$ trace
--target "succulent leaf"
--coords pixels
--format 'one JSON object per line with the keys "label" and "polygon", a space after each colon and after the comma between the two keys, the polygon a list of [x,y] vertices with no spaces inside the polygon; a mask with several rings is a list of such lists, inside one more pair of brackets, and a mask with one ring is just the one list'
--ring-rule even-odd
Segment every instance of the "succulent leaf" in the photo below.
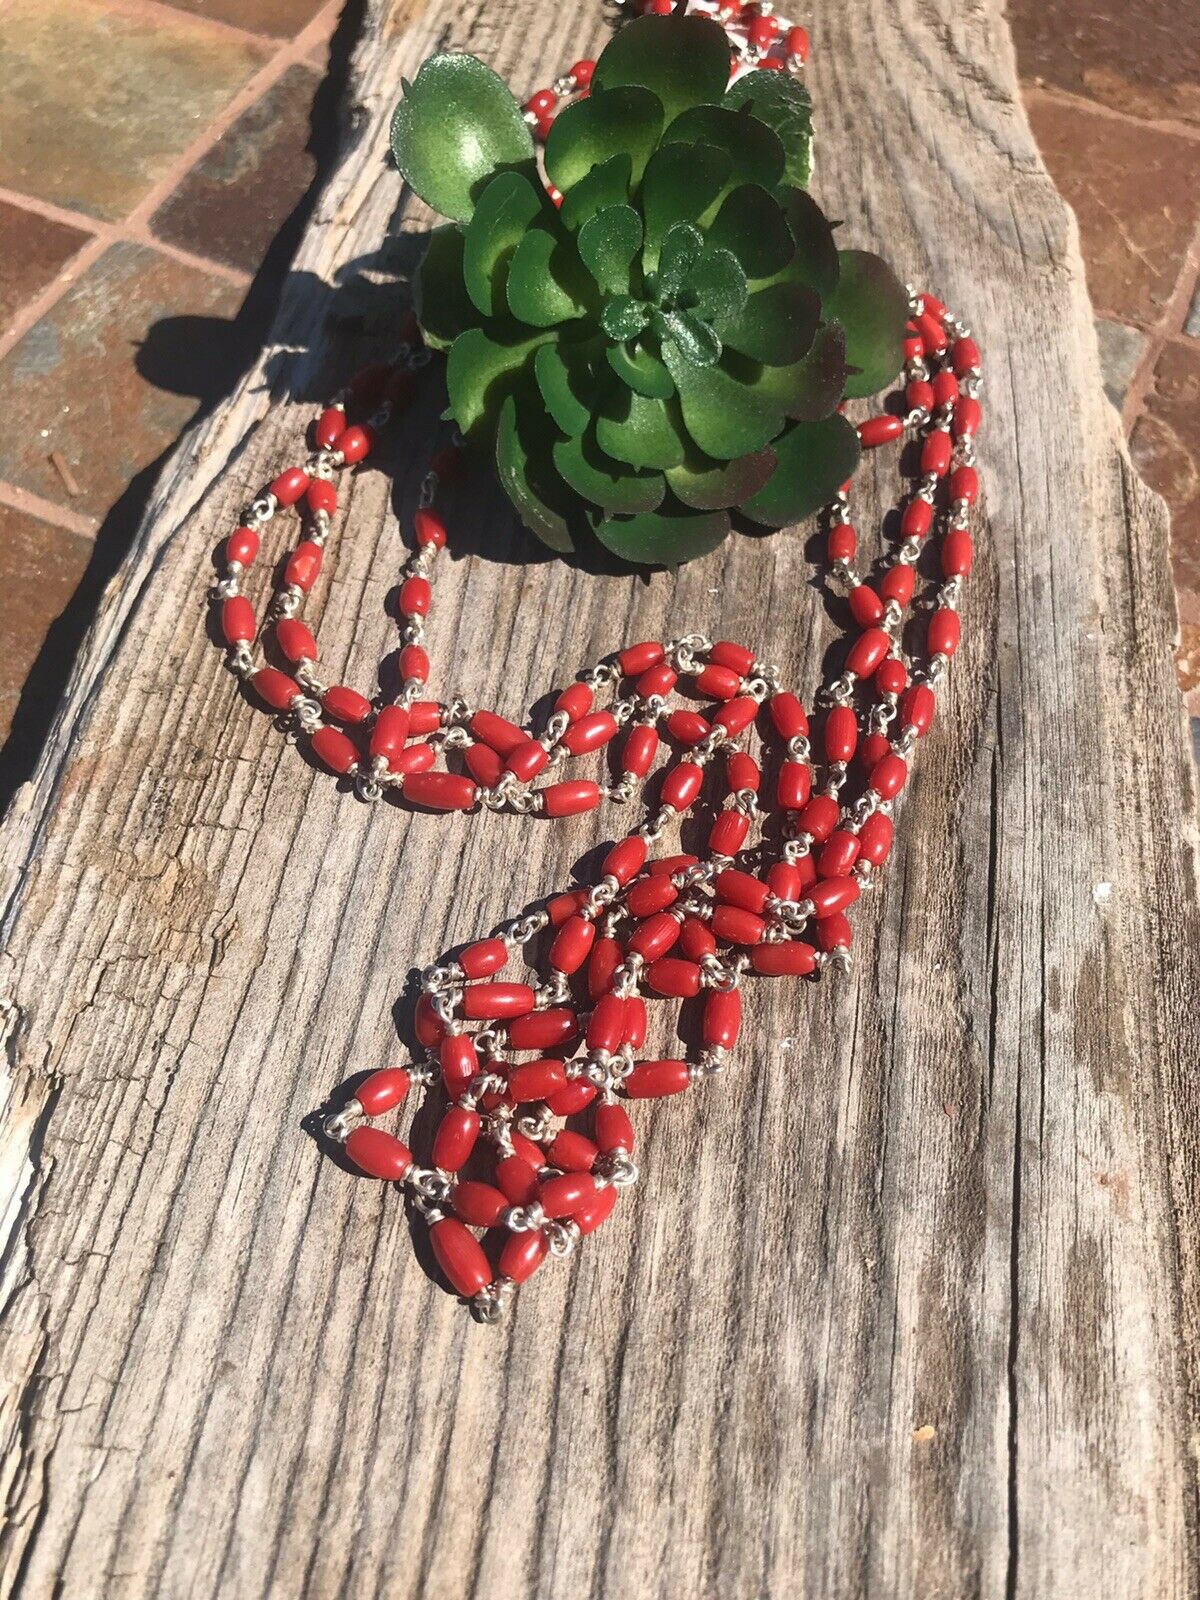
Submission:
{"label": "succulent leaf", "polygon": [[434,210],[462,222],[471,217],[480,189],[488,178],[504,168],[520,168],[536,175],[531,134],[518,105],[500,78],[475,57],[459,54],[439,54],[425,61],[397,108],[391,124],[391,143],[397,166],[411,189]]}
{"label": "succulent leaf", "polygon": [[837,412],[843,397],[875,391],[899,369],[908,308],[904,290],[880,259],[860,251],[837,252],[833,227],[806,190],[811,140],[811,106],[804,88],[784,73],[751,72],[729,87],[726,36],[716,23],[677,12],[642,17],[623,27],[599,59],[588,94],[560,112],[543,152],[547,181],[561,191],[551,206],[535,169],[523,116],[493,73],[464,57],[435,57],[410,86],[395,119],[397,160],[413,188],[461,224],[435,230],[415,283],[419,317],[429,344],[448,350],[449,413],[472,440],[494,440],[496,472],[519,513],[541,541],[564,553],[595,541],[631,562],[675,564],[712,550],[728,532],[732,510],[767,528],[795,521],[828,501],[858,460],[858,433]]}

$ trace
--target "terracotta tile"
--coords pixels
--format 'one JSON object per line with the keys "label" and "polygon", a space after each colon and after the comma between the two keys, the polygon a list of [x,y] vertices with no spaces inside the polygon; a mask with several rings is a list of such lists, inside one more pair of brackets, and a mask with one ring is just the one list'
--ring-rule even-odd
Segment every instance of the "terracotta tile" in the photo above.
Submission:
{"label": "terracotta tile", "polygon": [[[196,411],[198,398],[216,399],[244,367],[248,334],[230,322],[241,297],[238,289],[140,246],[119,243],[111,247],[19,342],[0,364],[0,393],[4,393],[9,423],[0,433],[0,477],[75,511],[103,517],[137,473],[152,463]],[[48,457],[61,451],[82,492],[71,497]]]}
{"label": "terracotta tile", "polygon": [[1052,176],[1078,217],[1090,292],[1098,312],[1144,326],[1157,321],[1176,286],[1200,211],[1200,140],[1189,140],[1073,103],[1064,103],[1031,91],[1025,97],[1033,130]]}
{"label": "terracotta tile", "polygon": [[152,218],[151,227],[160,238],[252,273],[258,267],[270,243],[307,190],[318,168],[310,147],[310,113],[321,77],[306,66],[293,66],[262,99],[246,111],[201,160]]}
{"label": "terracotta tile", "polygon": [[166,0],[167,4],[186,12],[224,22],[271,37],[290,38],[299,33],[321,8],[326,0]]}
{"label": "terracotta tile", "polygon": [[1097,5],[1094,0],[1009,0],[1008,11],[1021,73],[1146,119],[1169,117],[1200,122],[1200,37],[1194,0],[1121,0]]}
{"label": "terracotta tile", "polygon": [[88,239],[89,234],[10,204],[0,201],[0,335],[6,331],[16,313],[55,279],[66,263]]}
{"label": "terracotta tile", "polygon": [[1118,411],[1122,407],[1129,384],[1147,345],[1146,336],[1135,329],[1109,319],[1097,318],[1096,325],[1102,376],[1106,393]]}
{"label": "terracotta tile", "polygon": [[265,49],[166,10],[125,13],[98,0],[9,0],[0,39],[0,184],[106,219],[122,218],[261,64]]}
{"label": "terracotta tile", "polygon": [[1146,398],[1146,408],[1134,431],[1131,448],[1134,459],[1145,480],[1165,497],[1171,510],[1171,556],[1176,585],[1180,590],[1200,591],[1200,342],[1177,338],[1166,343],[1155,367],[1152,387]]}
{"label": "terracotta tile", "polygon": [[1186,693],[1200,688],[1200,626],[1184,623],[1180,626],[1180,643],[1176,652],[1176,667],[1180,688]]}
{"label": "terracotta tile", "polygon": [[5,646],[0,655],[0,740],[6,738],[27,676],[51,626],[73,594],[93,551],[91,541],[48,525],[24,513],[0,505],[0,638]]}

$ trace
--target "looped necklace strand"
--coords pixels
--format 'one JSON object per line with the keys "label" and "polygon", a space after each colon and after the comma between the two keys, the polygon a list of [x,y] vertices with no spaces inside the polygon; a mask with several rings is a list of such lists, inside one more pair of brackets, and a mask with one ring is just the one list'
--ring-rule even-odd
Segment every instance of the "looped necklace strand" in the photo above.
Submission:
{"label": "looped necklace strand", "polygon": [[[774,667],[743,644],[696,635],[634,644],[585,671],[559,694],[544,728],[535,732],[456,696],[424,699],[431,665],[423,642],[434,568],[448,538],[438,493],[459,466],[461,440],[438,450],[426,470],[399,593],[401,691],[386,702],[321,678],[316,641],[299,614],[319,574],[337,506],[336,475],[363,460],[410,395],[429,354],[410,335],[397,364],[366,369],[315,421],[310,459],[277,475],[224,544],[216,602],[232,670],[330,772],[352,781],[364,801],[393,797],[436,811],[492,809],[559,818],[633,800],[653,777],[658,788],[645,820],[607,851],[596,883],[564,892],[426,970],[413,1024],[422,1059],[371,1073],[323,1127],[361,1173],[402,1184],[429,1225],[433,1251],[448,1281],[484,1321],[498,1321],[518,1286],[550,1256],[566,1256],[611,1214],[621,1190],[636,1181],[633,1125],[623,1102],[671,1096],[726,1069],[740,1029],[743,981],[752,976],[805,976],[849,968],[852,933],[847,911],[873,881],[893,845],[892,812],[959,638],[958,599],[973,558],[969,516],[978,494],[974,441],[980,422],[980,356],[967,328],[931,295],[910,293],[902,413],[880,412],[857,427],[864,449],[916,439],[918,468],[893,541],[870,578],[859,573],[846,483],[826,511],[828,577],[845,594],[854,627],[841,673],[817,695],[820,761],[813,756],[808,714]],[[290,670],[256,661],[257,620],[240,587],[266,528],[289,506],[305,521],[262,629]],[[727,2],[718,13],[750,66],[798,70],[807,54],[807,36],[758,11],[748,20]],[[698,1006],[701,1046],[693,1059],[643,1059],[649,995]],[[446,1098],[427,1166],[373,1120],[397,1107],[413,1085]],[[697,801],[713,768],[723,795],[703,856],[651,852]],[[907,659],[900,639],[923,549],[937,545],[922,654]],[[588,86],[591,62],[530,99],[525,112],[543,137],[559,95]],[[601,752],[620,736],[619,777],[612,781],[560,776],[567,760]],[[772,804],[762,796],[763,755],[769,759],[781,846],[767,839]],[[504,981],[496,975],[520,954],[537,981]],[[762,744],[758,761],[744,747],[755,729]],[[664,743],[674,753],[652,772]]]}

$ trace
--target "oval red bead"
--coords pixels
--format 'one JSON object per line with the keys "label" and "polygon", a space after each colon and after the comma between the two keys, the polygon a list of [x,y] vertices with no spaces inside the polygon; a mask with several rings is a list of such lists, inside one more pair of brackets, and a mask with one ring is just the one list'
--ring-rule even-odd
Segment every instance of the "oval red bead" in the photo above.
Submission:
{"label": "oval red bead", "polygon": [[559,817],[583,813],[597,807],[601,798],[599,786],[592,780],[574,780],[548,786],[542,791],[543,813],[549,817]]}
{"label": "oval red bead", "polygon": [[596,1109],[594,1120],[594,1132],[597,1145],[602,1152],[607,1154],[618,1148],[630,1154],[634,1147],[634,1130],[631,1120],[623,1108],[614,1103],[604,1103]]}
{"label": "oval red bead", "polygon": [[475,942],[464,950],[458,958],[458,963],[467,979],[480,979],[504,967],[508,958],[508,947],[502,938],[496,937]]}
{"label": "oval red bead", "polygon": [[630,1099],[659,1098],[681,1092],[689,1086],[690,1078],[687,1062],[675,1060],[644,1061],[635,1066],[624,1081],[624,1091]]}
{"label": "oval red bead", "polygon": [[360,724],[370,717],[372,709],[370,701],[353,689],[343,685],[329,686],[322,697],[322,706],[326,714],[338,721],[348,724]]}
{"label": "oval red bead", "polygon": [[935,709],[935,698],[933,692],[927,685],[919,684],[913,686],[905,693],[898,706],[898,716],[900,727],[913,726],[919,735],[924,735],[931,725]]}
{"label": "oval red bead", "polygon": [[320,571],[323,553],[320,546],[310,541],[303,541],[290,555],[284,569],[284,583],[298,588],[305,592],[310,590]]}
{"label": "oval red bead", "polygon": [[802,976],[812,972],[816,964],[816,954],[814,947],[802,941],[790,941],[781,943],[761,944],[751,952],[751,965],[753,970],[761,975],[774,976],[793,975]]}
{"label": "oval red bead", "polygon": [[401,775],[413,774],[427,771],[433,767],[436,759],[436,752],[428,743],[417,743],[407,747],[396,756],[390,763],[391,770]]}
{"label": "oval red bead", "polygon": [[640,871],[646,860],[647,848],[645,840],[638,835],[632,835],[616,843],[609,851],[602,864],[601,875],[615,877],[621,885],[625,885]]}
{"label": "oval red bead", "polygon": [[500,1159],[494,1171],[497,1184],[512,1205],[524,1206],[536,1198],[538,1183],[536,1169],[516,1154]]}
{"label": "oval red bead", "polygon": [[632,728],[627,736],[622,754],[622,770],[636,778],[643,778],[649,770],[658,748],[659,738],[655,729],[647,725],[640,725]]}
{"label": "oval red bead", "polygon": [[586,1034],[586,1043],[589,1050],[605,1050],[611,1052],[617,1049],[622,1042],[625,1024],[624,1000],[607,993],[599,999],[589,1019]]}
{"label": "oval red bead", "polygon": [[647,962],[655,961],[671,949],[679,937],[680,922],[665,911],[650,917],[638,927],[630,938],[628,944],[629,952],[640,955]]}
{"label": "oval red bead", "polygon": [[860,852],[859,859],[873,866],[879,865],[886,857],[890,850],[894,832],[894,827],[890,818],[881,811],[875,811],[863,824],[859,833]]}
{"label": "oval red bead", "polygon": [[734,669],[709,662],[695,678],[695,688],[703,696],[721,700],[730,700],[737,694],[741,684],[741,677]]}
{"label": "oval red bead", "polygon": [[292,507],[306,493],[310,482],[309,476],[302,468],[294,467],[284,471],[269,484],[267,492],[275,497],[281,507]]}
{"label": "oval red bead", "polygon": [[856,530],[850,524],[836,524],[830,530],[827,541],[827,558],[832,564],[841,561],[849,562],[854,558],[857,547]]}
{"label": "oval red bead", "polygon": [[797,828],[808,835],[816,842],[823,843],[837,824],[839,808],[838,803],[833,797],[821,794],[813,797],[801,811],[797,819]]}
{"label": "oval red bead", "polygon": [[890,639],[882,628],[870,628],[855,641],[847,655],[845,666],[847,672],[861,678],[870,677],[887,654],[890,647]]}
{"label": "oval red bead", "polygon": [[848,598],[849,607],[854,621],[861,627],[866,628],[878,623],[883,615],[883,603],[876,591],[867,584],[860,584],[851,589]]}
{"label": "oval red bead", "polygon": [[261,546],[257,531],[242,525],[226,540],[225,559],[230,562],[237,561],[244,567],[250,565],[255,559]]}
{"label": "oval red bead", "polygon": [[494,788],[500,781],[503,775],[503,763],[494,750],[483,744],[475,743],[464,750],[464,762],[471,776],[481,787]]}
{"label": "oval red bead", "polygon": [[744,751],[733,751],[726,759],[726,782],[731,793],[743,790],[758,791],[761,779],[760,770],[756,762]]}
{"label": "oval red bead", "polygon": [[346,428],[339,438],[337,447],[346,465],[353,465],[364,459],[373,447],[375,442],[375,431],[368,425],[356,425]]}
{"label": "oval red bead", "polygon": [[828,761],[848,763],[852,757],[858,741],[858,727],[856,714],[851,706],[835,705],[828,711],[824,731],[824,749]]}
{"label": "oval red bead", "polygon": [[845,830],[839,829],[833,832],[823,847],[817,860],[817,872],[823,878],[839,877],[845,875],[858,857],[860,846],[858,836]]}
{"label": "oval red bead", "polygon": [[496,982],[468,985],[463,993],[463,1014],[467,1019],[492,1021],[523,1016],[533,1010],[535,1002],[535,991],[528,984]]}
{"label": "oval red bead", "polygon": [[510,721],[490,711],[480,709],[473,714],[468,723],[468,729],[475,738],[485,743],[503,758],[528,741],[529,735]]}
{"label": "oval red bead", "polygon": [[900,532],[902,538],[924,538],[932,527],[933,509],[930,502],[920,497],[915,497],[908,502],[901,515]]}
{"label": "oval red bead", "polygon": [[688,916],[684,921],[680,929],[678,941],[681,953],[691,961],[700,962],[705,956],[715,954],[717,947],[716,939],[705,923],[696,917]]}
{"label": "oval red bead", "polygon": [[276,639],[284,655],[294,664],[304,660],[315,660],[317,652],[314,638],[308,627],[296,618],[283,618],[276,623],[275,628]]}
{"label": "oval red bead", "polygon": [[766,924],[762,917],[741,907],[718,903],[713,910],[711,921],[712,930],[718,939],[738,945],[750,946],[760,942],[766,932]]}
{"label": "oval red bead", "polygon": [[505,764],[509,770],[522,782],[529,782],[547,766],[549,759],[548,751],[537,740],[527,739],[510,753]]}
{"label": "oval red bead", "polygon": [[451,1203],[456,1214],[465,1222],[473,1226],[485,1228],[495,1225],[508,1207],[509,1203],[504,1193],[493,1185],[477,1181],[461,1181],[455,1186],[451,1199]]}
{"label": "oval red bead", "polygon": [[703,779],[703,769],[693,763],[683,762],[667,773],[663,783],[660,797],[662,805],[681,811],[690,806],[699,793]]}
{"label": "oval red bead", "polygon": [[357,751],[351,740],[340,730],[323,725],[312,734],[311,743],[313,752],[329,770],[344,776],[357,763]]}
{"label": "oval red bead", "polygon": [[384,1181],[402,1181],[414,1163],[411,1152],[403,1142],[382,1130],[361,1125],[352,1130],[345,1143],[345,1151],[349,1160],[364,1173]]}
{"label": "oval red bead", "polygon": [[951,656],[957,651],[960,637],[960,621],[957,612],[944,608],[940,608],[932,614],[928,627],[927,646],[930,653]]}
{"label": "oval red bead", "polygon": [[658,995],[680,998],[690,998],[699,993],[701,982],[701,968],[693,962],[673,957],[667,957],[651,963],[647,969],[646,978],[649,985]]}
{"label": "oval red bead", "polygon": [[446,1091],[453,1097],[461,1093],[479,1072],[478,1054],[472,1039],[467,1034],[451,1034],[442,1039],[439,1049],[439,1062]]}
{"label": "oval red bead", "polygon": [[559,1131],[547,1149],[548,1163],[564,1172],[589,1173],[599,1153],[599,1148],[593,1141],[577,1131],[565,1129]]}
{"label": "oval red bead", "polygon": [[420,576],[413,576],[406,579],[401,586],[398,598],[398,610],[402,616],[410,617],[415,616],[423,617],[427,615],[431,604],[431,586],[428,580]]}
{"label": "oval red bead", "polygon": [[593,946],[588,965],[588,992],[593,1000],[610,991],[616,969],[621,963],[623,952],[618,941],[611,937],[598,938]]}
{"label": "oval red bead", "polygon": [[749,818],[738,810],[726,809],[716,818],[710,830],[708,844],[710,855],[732,857],[742,848],[749,831]]}
{"label": "oval red bead", "polygon": [[941,570],[945,577],[966,576],[971,570],[973,555],[973,544],[970,534],[964,529],[956,528],[948,531],[941,545]]}
{"label": "oval red bead", "polygon": [[902,757],[894,753],[889,753],[876,763],[871,772],[869,781],[871,789],[885,799],[892,798],[901,791],[908,774],[907,764]]}
{"label": "oval red bead", "polygon": [[699,713],[683,709],[675,709],[667,718],[666,725],[669,735],[678,742],[690,746],[696,745],[703,741],[711,731],[711,724]]}
{"label": "oval red bead", "polygon": [[646,876],[632,885],[626,897],[626,906],[631,915],[639,919],[644,919],[664,910],[673,904],[678,897],[678,890],[667,874]]}
{"label": "oval red bead", "polygon": [[626,648],[618,655],[618,664],[623,677],[636,677],[662,661],[664,657],[664,648],[662,644],[654,641],[647,641]]}
{"label": "oval red bead", "polygon": [[805,885],[804,877],[796,863],[787,861],[774,863],[768,872],[768,886],[772,894],[784,901],[795,902],[800,899]]}
{"label": "oval red bead", "polygon": [[540,1100],[563,1088],[567,1081],[563,1064],[560,1060],[546,1059],[525,1064],[512,1068],[508,1076],[508,1092],[516,1102]]}
{"label": "oval red bead", "polygon": [[730,738],[734,738],[745,730],[756,718],[759,703],[749,696],[738,696],[725,704],[712,718],[713,726],[724,729]]}
{"label": "oval red bead", "polygon": [[859,887],[855,880],[848,876],[837,876],[821,880],[811,886],[807,893],[818,919],[842,911],[859,897]]}
{"label": "oval red bead", "polygon": [[561,738],[560,743],[570,754],[579,755],[598,749],[608,742],[618,730],[618,724],[614,716],[608,711],[597,711],[585,715],[568,727]]}
{"label": "oval red bead", "polygon": [[307,504],[313,513],[321,512],[331,517],[337,510],[337,493],[335,485],[326,478],[313,478],[309,483],[306,493]]}
{"label": "oval red bead", "polygon": [[456,1218],[446,1217],[432,1224],[429,1231],[430,1242],[439,1266],[454,1289],[462,1296],[470,1298],[490,1282],[491,1272],[486,1256],[478,1242],[463,1223]]}
{"label": "oval red bead", "polygon": [[512,1234],[506,1241],[499,1258],[498,1269],[502,1276],[518,1284],[526,1281],[544,1261],[548,1252],[548,1242],[543,1231],[525,1231]]}
{"label": "oval red bead", "polygon": [[468,777],[441,771],[412,772],[405,778],[402,788],[404,798],[411,803],[437,810],[468,810],[475,804],[478,794],[478,786]]}
{"label": "oval red bead", "polygon": [[432,1148],[432,1164],[443,1171],[456,1172],[463,1166],[473,1150],[481,1129],[481,1116],[467,1107],[452,1106],[444,1113],[434,1138]]}
{"label": "oval red bead", "polygon": [[952,502],[960,500],[971,506],[975,503],[978,493],[978,476],[974,467],[962,466],[955,469],[949,480],[949,495]]}
{"label": "oval red bead", "polygon": [[557,696],[554,707],[555,713],[562,713],[567,715],[570,721],[574,722],[590,710],[593,700],[593,691],[586,683],[578,682],[567,687]]}
{"label": "oval red bead", "polygon": [[666,695],[674,688],[678,678],[678,674],[669,662],[664,661],[649,669],[640,676],[635,687],[638,695],[643,698]]}
{"label": "oval red bead", "polygon": [[539,1200],[547,1217],[554,1219],[569,1216],[595,1197],[598,1189],[595,1181],[590,1175],[579,1173],[571,1173],[547,1179],[540,1184]]}
{"label": "oval red bead", "polygon": [[517,1050],[541,1050],[556,1046],[576,1037],[579,1030],[578,1016],[572,1008],[556,1007],[530,1013],[512,1019],[508,1029],[510,1045]]}
{"label": "oval red bead", "polygon": [[731,869],[727,869],[718,874],[713,885],[718,902],[738,906],[756,913],[761,913],[771,892],[767,884],[751,874]]}
{"label": "oval red bead", "polygon": [[329,449],[333,447],[346,427],[346,417],[344,409],[339,406],[331,406],[322,411],[314,427],[314,443],[318,449]]}
{"label": "oval red bead", "polygon": [[702,1038],[705,1046],[712,1047],[731,1048],[736,1041],[740,1029],[741,1015],[741,996],[738,988],[725,992],[715,991],[710,994],[705,1004],[702,1028]]}
{"label": "oval red bead", "polygon": [[956,375],[961,377],[980,369],[980,354],[974,339],[964,337],[955,341],[951,353],[952,366]]}
{"label": "oval red bead", "polygon": [[806,763],[795,761],[786,761],[781,765],[777,785],[777,800],[782,809],[799,810],[805,806],[811,793],[812,772]]}
{"label": "oval red bead", "polygon": [[899,438],[903,432],[903,422],[899,416],[888,414],[880,414],[867,419],[857,427],[861,445],[866,449],[875,448]]}
{"label": "oval red bead", "polygon": [[852,941],[852,934],[848,920],[843,913],[837,912],[818,920],[816,927],[817,942],[820,949],[826,952],[841,948],[850,948]]}
{"label": "oval red bead", "polygon": [[402,1069],[394,1068],[384,1068],[372,1073],[355,1091],[355,1096],[367,1116],[377,1116],[395,1107],[405,1096],[410,1085],[409,1074]]}
{"label": "oval red bead", "polygon": [[296,697],[302,696],[303,692],[298,684],[288,675],[274,668],[264,667],[255,672],[250,680],[252,686],[270,708],[280,712],[285,711]]}
{"label": "oval red bead", "polygon": [[781,738],[789,740],[795,737],[807,737],[809,730],[808,718],[801,703],[795,695],[787,692],[773,694],[769,703],[770,714],[775,727]]}
{"label": "oval red bead", "polygon": [[576,914],[562,925],[551,945],[548,958],[551,966],[563,974],[570,975],[577,971],[588,957],[596,936],[595,924]]}
{"label": "oval red bead", "polygon": [[221,624],[224,637],[228,644],[249,643],[255,638],[256,624],[253,609],[245,596],[234,596],[224,600],[221,611]]}
{"label": "oval red bead", "polygon": [[413,521],[414,537],[419,546],[432,546],[439,549],[445,546],[447,538],[444,522],[438,513],[428,508],[421,508],[414,513]]}
{"label": "oval red bead", "polygon": [[924,474],[935,474],[940,477],[948,471],[951,459],[952,443],[948,433],[940,429],[936,429],[925,437],[922,445],[920,459],[920,471]]}

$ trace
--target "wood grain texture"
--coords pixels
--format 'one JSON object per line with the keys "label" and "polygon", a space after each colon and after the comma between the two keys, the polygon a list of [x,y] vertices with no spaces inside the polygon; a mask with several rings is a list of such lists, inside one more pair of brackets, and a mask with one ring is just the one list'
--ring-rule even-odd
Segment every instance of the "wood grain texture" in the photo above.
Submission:
{"label": "wood grain texture", "polygon": [[[403,1057],[393,1014],[412,969],[565,882],[594,825],[417,816],[341,794],[241,698],[205,633],[211,549],[251,490],[289,458],[312,407],[391,310],[398,181],[383,162],[385,120],[406,74],[438,43],[473,48],[525,91],[603,39],[595,0],[433,1],[424,9],[376,0],[368,14],[342,164],[312,221],[262,365],[179,450],[91,634],[41,767],[3,829],[3,1370],[2,1593],[32,1596],[558,1596],[1185,1597],[1200,1584],[1196,1521],[1198,918],[1192,777],[1169,657],[1174,625],[1162,507],[1133,476],[1101,383],[1073,221],[1039,163],[1020,107],[1000,0],[817,0],[812,21],[821,196],[852,242],[876,247],[967,315],[987,360],[986,519],[952,681],[902,814],[896,859],[861,917],[855,976],[823,986],[755,985],[738,1066],[715,1087],[642,1116],[642,1183],[599,1236],[529,1285],[504,1329],[480,1328],[438,1285],[397,1197],[322,1158],[301,1121],[349,1073]],[[494,488],[469,482],[456,491],[456,524],[472,530],[440,577],[430,646],[457,688],[512,716],[585,662],[635,638],[697,627],[757,643],[809,694],[834,636],[798,534],[738,540],[674,578],[614,579],[535,558]],[[432,427],[429,404],[345,498],[350,531],[316,600],[324,660],[362,685],[395,638],[384,610]],[[861,528],[884,504],[865,471]]]}

